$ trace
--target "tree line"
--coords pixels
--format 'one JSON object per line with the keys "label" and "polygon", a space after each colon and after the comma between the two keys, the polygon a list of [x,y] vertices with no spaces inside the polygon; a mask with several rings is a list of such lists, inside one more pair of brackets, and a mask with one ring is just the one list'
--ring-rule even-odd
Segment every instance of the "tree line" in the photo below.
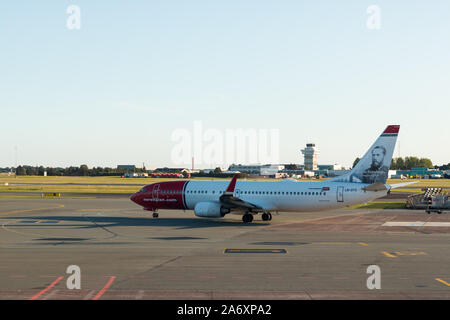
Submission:
{"label": "tree line", "polygon": [[[392,158],[390,169],[393,170],[410,170],[413,168],[428,168],[432,169],[433,168],[441,170],[449,170],[450,164],[441,166],[434,166],[431,160],[427,158],[420,158],[412,156],[403,158],[402,157]],[[353,164],[353,168],[359,162],[360,158],[356,158]]]}
{"label": "tree line", "polygon": [[21,176],[28,175],[36,175],[43,176],[46,171],[48,176],[117,176],[122,175],[126,173],[141,173],[146,172],[146,168],[135,168],[134,170],[130,170],[104,167],[96,167],[90,168],[86,165],[82,165],[79,167],[72,166],[65,168],[55,167],[57,168],[38,166],[40,167],[29,166],[23,165],[25,166],[18,166],[16,169],[16,174]]}

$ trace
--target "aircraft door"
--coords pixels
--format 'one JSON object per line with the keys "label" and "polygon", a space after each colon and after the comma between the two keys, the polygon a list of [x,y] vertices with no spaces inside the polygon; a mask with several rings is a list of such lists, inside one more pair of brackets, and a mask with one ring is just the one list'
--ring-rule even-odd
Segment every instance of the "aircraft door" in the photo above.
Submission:
{"label": "aircraft door", "polygon": [[157,184],[153,187],[153,191],[152,196],[154,199],[158,199],[159,192],[160,186],[161,185]]}
{"label": "aircraft door", "polygon": [[342,186],[338,186],[337,191],[337,202],[344,202],[344,187]]}

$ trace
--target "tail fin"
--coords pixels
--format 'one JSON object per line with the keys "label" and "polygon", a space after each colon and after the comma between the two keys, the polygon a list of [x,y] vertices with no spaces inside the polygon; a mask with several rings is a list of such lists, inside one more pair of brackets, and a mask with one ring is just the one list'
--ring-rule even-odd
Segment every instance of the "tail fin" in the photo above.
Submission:
{"label": "tail fin", "polygon": [[385,184],[387,179],[390,166],[400,126],[398,125],[389,125],[362,158],[349,173],[332,179],[329,181],[350,182],[356,182],[370,184],[377,183],[381,183]]}

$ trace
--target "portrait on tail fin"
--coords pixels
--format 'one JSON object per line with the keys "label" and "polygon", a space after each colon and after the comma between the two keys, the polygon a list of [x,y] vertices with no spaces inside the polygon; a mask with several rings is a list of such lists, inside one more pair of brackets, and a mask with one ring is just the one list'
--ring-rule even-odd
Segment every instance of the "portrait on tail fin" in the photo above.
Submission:
{"label": "portrait on tail fin", "polygon": [[350,178],[350,182],[360,182],[369,184],[378,183],[384,183],[388,176],[389,166],[384,165],[384,161],[386,154],[386,148],[382,146],[375,146],[371,152],[371,166],[362,172],[362,176],[358,176],[357,173],[352,174]]}
{"label": "portrait on tail fin", "polygon": [[400,126],[398,125],[389,125],[372,145],[369,149],[349,173],[343,175],[335,178],[330,179],[330,181],[361,183],[368,184],[381,183],[385,184],[387,179],[390,166]]}

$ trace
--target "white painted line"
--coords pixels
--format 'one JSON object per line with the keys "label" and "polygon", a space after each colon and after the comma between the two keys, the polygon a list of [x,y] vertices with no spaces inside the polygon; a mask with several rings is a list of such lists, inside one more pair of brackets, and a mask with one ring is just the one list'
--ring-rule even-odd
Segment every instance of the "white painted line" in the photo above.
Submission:
{"label": "white painted line", "polygon": [[405,226],[406,227],[450,227],[450,222],[425,222],[421,221],[409,222],[405,222],[391,221],[383,224],[382,226],[393,227]]}

